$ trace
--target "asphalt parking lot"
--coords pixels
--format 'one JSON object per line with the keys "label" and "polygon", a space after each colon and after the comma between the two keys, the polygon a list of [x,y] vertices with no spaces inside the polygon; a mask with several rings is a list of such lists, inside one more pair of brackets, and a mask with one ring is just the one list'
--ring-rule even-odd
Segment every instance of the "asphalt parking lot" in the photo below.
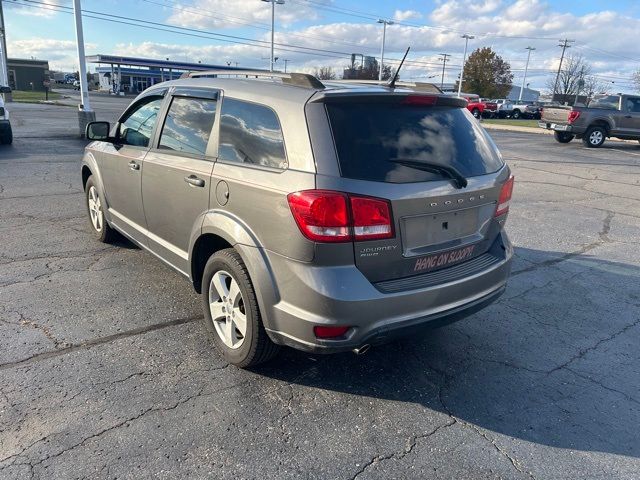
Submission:
{"label": "asphalt parking lot", "polygon": [[[84,142],[74,137],[77,113],[71,107],[11,104],[15,144],[0,149],[0,478],[288,478],[371,479],[377,478],[640,479],[640,203],[640,144],[610,142],[598,150],[585,149],[579,141],[560,146],[548,136],[499,131],[492,134],[517,177],[508,225],[517,256],[508,290],[498,303],[465,320],[405,341],[371,349],[366,355],[313,356],[286,349],[274,362],[249,372],[226,365],[205,336],[199,299],[186,282],[150,255],[126,243],[108,247],[93,240],[86,217],[79,168]],[[126,101],[104,97],[97,118],[112,120]]]}

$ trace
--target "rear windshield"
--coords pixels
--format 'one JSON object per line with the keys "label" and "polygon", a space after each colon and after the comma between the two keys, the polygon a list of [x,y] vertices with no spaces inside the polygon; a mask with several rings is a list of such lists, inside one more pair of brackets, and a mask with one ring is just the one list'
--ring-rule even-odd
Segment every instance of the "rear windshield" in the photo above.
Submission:
{"label": "rear windshield", "polygon": [[465,178],[496,172],[504,164],[493,142],[466,109],[449,107],[345,102],[326,104],[335,142],[342,176],[347,178],[392,183],[408,183],[441,180],[442,175],[399,164],[393,160],[415,161],[455,167]]}
{"label": "rear windshield", "polygon": [[615,95],[601,95],[599,96],[594,96],[591,101],[588,105],[589,108],[612,109],[618,109],[620,97]]}

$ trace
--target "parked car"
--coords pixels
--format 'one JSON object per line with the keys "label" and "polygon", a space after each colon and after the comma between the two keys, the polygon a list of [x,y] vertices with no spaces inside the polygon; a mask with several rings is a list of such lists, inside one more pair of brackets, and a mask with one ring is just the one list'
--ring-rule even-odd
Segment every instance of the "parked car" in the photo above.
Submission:
{"label": "parked car", "polygon": [[[9,117],[9,111],[5,106],[4,101],[2,96],[0,96],[0,144],[11,144],[13,139],[12,129]],[[0,93],[10,92],[12,90],[8,87],[0,87]]]}
{"label": "parked car", "polygon": [[522,115],[524,118],[531,119],[541,119],[541,113],[543,108],[540,102],[533,102],[526,106],[524,111]]}
{"label": "parked car", "polygon": [[496,104],[496,116],[499,118],[505,118],[511,115],[512,111],[512,104],[509,100],[505,99],[495,99],[491,102]]}
{"label": "parked car", "polygon": [[640,140],[640,96],[619,94],[615,95],[595,95],[587,107],[573,106],[550,106],[543,109],[542,117],[538,124],[543,128],[553,130],[555,140],[561,143],[567,143],[576,138],[580,138],[587,147],[596,148],[603,145],[607,137],[613,137],[623,139]]}
{"label": "parked car", "polygon": [[462,99],[410,89],[334,81],[324,84],[310,75],[239,72],[257,78],[223,78],[238,72],[220,73],[213,79],[204,72],[150,87],[133,101],[112,129],[107,122],[91,122],[85,134],[92,142],[86,148],[81,168],[91,229],[99,241],[113,241],[116,231],[152,253],[190,281],[202,299],[205,326],[228,362],[243,368],[270,359],[282,344],[318,353],[352,350],[357,353],[420,328],[442,325],[464,317],[490,304],[502,294],[510,271],[512,247],[504,230],[514,179],[490,137],[468,112]]}
{"label": "parked car", "polygon": [[485,113],[486,106],[480,99],[479,95],[469,94],[463,94],[460,96],[467,101],[467,109],[471,112],[474,117],[478,119],[484,116],[484,111]]}
{"label": "parked car", "polygon": [[527,108],[531,106],[531,102],[521,101],[516,101],[510,104],[511,113],[509,114],[511,118],[515,119],[519,119],[526,116]]}
{"label": "parked car", "polygon": [[490,118],[497,116],[498,108],[498,104],[494,101],[490,99],[482,98],[481,99],[482,103],[484,103],[485,107],[484,116]]}

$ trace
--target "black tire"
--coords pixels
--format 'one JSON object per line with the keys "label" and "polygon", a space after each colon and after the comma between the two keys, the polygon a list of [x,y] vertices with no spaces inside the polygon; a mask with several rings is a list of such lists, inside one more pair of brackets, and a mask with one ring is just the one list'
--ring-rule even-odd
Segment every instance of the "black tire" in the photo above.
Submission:
{"label": "black tire", "polygon": [[566,132],[562,132],[554,131],[554,138],[557,142],[565,144],[571,142],[575,137],[575,136],[571,134]]}
{"label": "black tire", "polygon": [[521,112],[517,109],[512,112],[512,118],[515,119],[519,119],[521,116]]}
{"label": "black tire", "polygon": [[476,119],[480,119],[481,115],[480,110],[478,108],[474,108],[471,113]]}
{"label": "black tire", "polygon": [[8,145],[12,144],[13,137],[12,133],[12,129],[10,125],[8,125],[8,126],[0,136],[0,144],[3,144]]}
{"label": "black tire", "polygon": [[[209,334],[217,348],[227,362],[241,368],[248,368],[270,360],[278,353],[280,347],[272,342],[265,330],[262,321],[253,285],[245,265],[237,251],[232,248],[228,248],[217,252],[209,258],[204,269],[202,280],[202,297],[205,325]],[[233,348],[227,345],[216,329],[211,313],[210,300],[211,280],[217,272],[226,272],[237,282],[242,298],[242,302],[246,323],[246,331],[239,347]]]}
{"label": "black tire", "polygon": [[583,143],[586,147],[591,148],[597,148],[601,147],[604,143],[606,138],[607,132],[605,128],[601,126],[593,126],[588,128],[582,138]]}
{"label": "black tire", "polygon": [[[87,180],[85,187],[85,201],[91,229],[97,240],[103,243],[111,243],[115,240],[117,233],[109,225],[104,214],[104,207],[105,203],[101,193],[94,181],[93,176],[90,176]],[[94,189],[100,201],[98,208],[102,215],[101,228],[97,228],[93,223],[90,205],[90,192]]]}

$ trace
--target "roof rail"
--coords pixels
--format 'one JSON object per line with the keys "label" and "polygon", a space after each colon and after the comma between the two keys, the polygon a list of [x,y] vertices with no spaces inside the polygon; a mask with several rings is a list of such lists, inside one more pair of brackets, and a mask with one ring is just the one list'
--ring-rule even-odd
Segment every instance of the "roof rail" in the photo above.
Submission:
{"label": "roof rail", "polygon": [[[434,84],[425,82],[415,82],[397,81],[394,86],[398,87],[411,88],[415,90],[424,91],[432,93],[443,93],[441,89]],[[389,85],[387,81],[371,80],[345,79],[339,80],[332,80],[332,82],[355,84],[362,84],[377,85],[385,87]]]}
{"label": "roof rail", "polygon": [[322,82],[312,75],[304,73],[294,73],[268,72],[261,70],[209,70],[203,71],[186,72],[181,78],[191,78],[206,77],[226,75],[243,76],[247,78],[253,77],[258,78],[281,78],[283,83],[301,87],[317,89],[324,89],[325,86]]}

